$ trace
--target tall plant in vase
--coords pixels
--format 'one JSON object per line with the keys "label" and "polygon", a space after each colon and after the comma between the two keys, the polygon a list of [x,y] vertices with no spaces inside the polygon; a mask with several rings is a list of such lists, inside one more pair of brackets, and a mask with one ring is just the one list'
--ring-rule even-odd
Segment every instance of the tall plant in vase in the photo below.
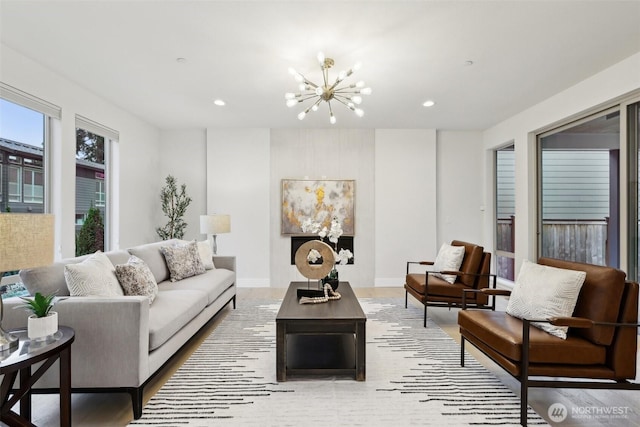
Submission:
{"label": "tall plant in vase", "polygon": [[163,227],[156,228],[157,234],[164,240],[175,238],[179,239],[183,238],[185,229],[187,224],[183,219],[187,208],[192,199],[186,193],[186,184],[181,185],[180,191],[178,191],[176,180],[173,176],[169,175],[166,178],[166,186],[162,188],[160,196],[162,204],[162,210],[169,219],[168,223]]}

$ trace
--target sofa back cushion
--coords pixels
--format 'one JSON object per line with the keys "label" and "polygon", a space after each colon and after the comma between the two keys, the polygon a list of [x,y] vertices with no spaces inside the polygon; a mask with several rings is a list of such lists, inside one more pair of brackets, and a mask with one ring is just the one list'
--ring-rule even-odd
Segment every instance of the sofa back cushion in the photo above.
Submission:
{"label": "sofa back cushion", "polygon": [[128,249],[129,253],[144,261],[153,273],[156,283],[160,283],[170,278],[170,273],[166,263],[165,258],[160,249],[162,247],[179,243],[182,240],[174,239],[173,239],[137,246]]}
{"label": "sofa back cushion", "polygon": [[[83,256],[65,259],[55,262],[51,265],[22,270],[20,272],[20,277],[22,282],[30,295],[35,295],[36,292],[46,295],[54,294],[58,296],[69,296],[70,292],[67,286],[64,273],[64,266],[67,264],[74,264],[84,262],[91,254]],[[105,253],[113,265],[124,263],[128,260],[129,255],[127,251],[120,250]]]}
{"label": "sofa back cushion", "polygon": [[470,287],[473,287],[477,278],[476,274],[478,273],[480,268],[483,254],[483,247],[475,244],[457,240],[451,242],[452,246],[465,246],[465,254],[459,269],[462,273],[470,273],[462,276],[457,280]]}
{"label": "sofa back cushion", "polygon": [[[586,272],[586,277],[577,300],[573,315],[577,317],[582,317],[601,322],[617,322],[620,310],[622,297],[625,286],[625,273],[615,268],[548,258],[540,258],[537,263],[560,268]],[[572,334],[578,335],[600,345],[611,345],[614,334],[614,328],[599,326],[592,328],[582,328],[570,330]]]}

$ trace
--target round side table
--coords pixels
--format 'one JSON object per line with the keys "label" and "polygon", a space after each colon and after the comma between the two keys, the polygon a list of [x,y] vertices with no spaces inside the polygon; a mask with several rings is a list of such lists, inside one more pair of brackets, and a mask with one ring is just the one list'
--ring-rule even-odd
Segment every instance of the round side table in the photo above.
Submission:
{"label": "round side table", "polygon": [[[31,387],[59,358],[60,378],[60,426],[65,427],[71,426],[71,345],[75,338],[75,332],[71,327],[60,326],[58,332],[43,340],[29,340],[26,328],[8,331],[19,338],[19,346],[12,351],[0,352],[0,374],[4,375],[0,388],[0,420],[10,426],[18,426],[31,425]],[[20,400],[20,415],[10,409]],[[20,374],[19,389],[13,390],[18,371]],[[40,362],[44,363],[32,374],[32,365]]]}

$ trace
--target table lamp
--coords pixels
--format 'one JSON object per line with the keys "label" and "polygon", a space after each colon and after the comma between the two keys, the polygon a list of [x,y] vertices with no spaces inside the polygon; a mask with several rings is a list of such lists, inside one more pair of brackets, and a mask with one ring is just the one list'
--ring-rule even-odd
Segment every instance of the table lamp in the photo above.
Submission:
{"label": "table lamp", "polygon": [[212,248],[213,254],[217,254],[217,247],[216,238],[217,234],[230,233],[230,215],[210,214],[212,215],[200,215],[200,232],[204,234],[212,236]]}
{"label": "table lamp", "polygon": [[[54,217],[50,214],[34,214],[0,213],[0,273],[47,265],[53,263],[54,245]],[[0,294],[0,352],[12,349],[18,345],[17,338],[2,328],[3,308],[2,298]]]}

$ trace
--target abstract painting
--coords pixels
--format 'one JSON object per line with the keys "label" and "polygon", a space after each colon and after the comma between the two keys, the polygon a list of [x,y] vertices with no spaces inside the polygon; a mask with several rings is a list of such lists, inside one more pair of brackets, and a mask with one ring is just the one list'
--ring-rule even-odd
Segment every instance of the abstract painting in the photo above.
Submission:
{"label": "abstract painting", "polygon": [[310,219],[314,222],[318,222],[330,229],[332,218],[336,218],[340,221],[345,235],[355,235],[355,212],[354,208],[355,200],[355,180],[302,180],[282,179],[282,201],[281,234],[303,235],[302,224],[306,219]]}

